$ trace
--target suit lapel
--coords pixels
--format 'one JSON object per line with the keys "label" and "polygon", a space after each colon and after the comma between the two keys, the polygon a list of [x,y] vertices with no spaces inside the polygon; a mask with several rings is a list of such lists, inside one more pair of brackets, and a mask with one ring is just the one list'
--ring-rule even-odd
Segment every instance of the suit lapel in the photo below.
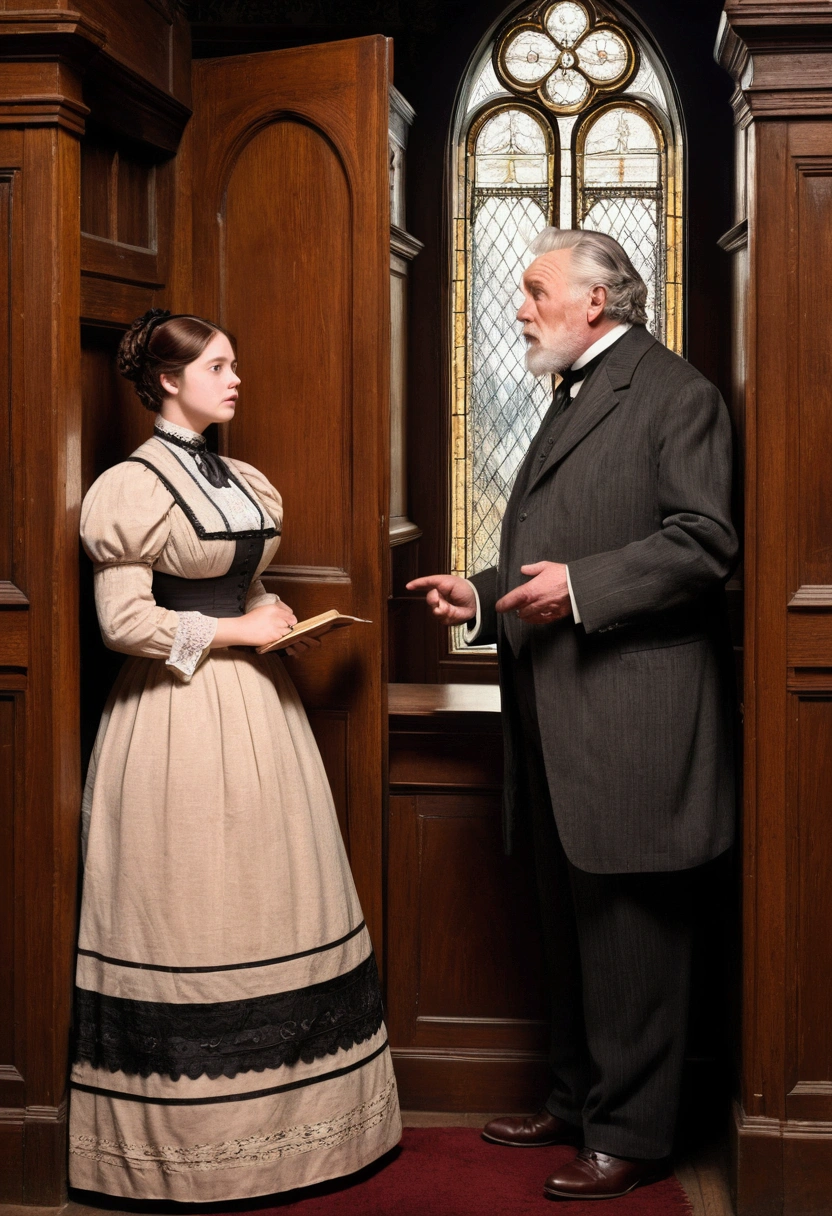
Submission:
{"label": "suit lapel", "polygon": [[598,368],[569,410],[571,416],[547,457],[529,483],[527,494],[576,446],[583,440],[618,403],[620,390],[629,386],[634,371],[644,354],[656,341],[642,326],[632,328],[612,349],[608,357]]}

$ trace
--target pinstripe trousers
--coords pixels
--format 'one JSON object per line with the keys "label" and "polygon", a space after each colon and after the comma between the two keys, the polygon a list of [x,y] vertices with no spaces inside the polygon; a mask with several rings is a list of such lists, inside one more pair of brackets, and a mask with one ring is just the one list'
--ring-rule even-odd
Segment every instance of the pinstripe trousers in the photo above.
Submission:
{"label": "pinstripe trousers", "polygon": [[532,663],[527,646],[513,660],[513,688],[523,728],[528,821],[532,836],[552,1005],[551,1061],[554,1085],[545,1105],[551,1113],[583,1128],[587,1148],[627,1158],[660,1159],[671,1153],[679,1099],[688,1014],[693,931],[693,890],[698,870],[640,874],[592,874],[578,869],[567,860],[559,837],[549,797],[535,703]]}

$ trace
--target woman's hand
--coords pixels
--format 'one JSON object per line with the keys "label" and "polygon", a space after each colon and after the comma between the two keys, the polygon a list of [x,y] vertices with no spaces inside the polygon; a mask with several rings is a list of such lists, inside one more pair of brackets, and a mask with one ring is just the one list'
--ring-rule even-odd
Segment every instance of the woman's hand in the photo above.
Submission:
{"label": "woman's hand", "polygon": [[249,646],[256,647],[269,645],[285,636],[296,622],[297,618],[288,606],[279,601],[274,604],[266,604],[253,609],[241,617],[219,619],[216,632],[211,647],[215,649],[233,646]]}

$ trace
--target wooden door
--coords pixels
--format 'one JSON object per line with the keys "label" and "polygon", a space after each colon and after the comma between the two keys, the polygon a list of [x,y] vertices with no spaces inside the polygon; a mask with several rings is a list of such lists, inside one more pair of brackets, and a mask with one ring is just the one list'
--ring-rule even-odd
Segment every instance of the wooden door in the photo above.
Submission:
{"label": "wooden door", "polygon": [[195,311],[220,321],[237,336],[242,387],[238,414],[222,439],[222,450],[259,467],[283,494],[285,516],[281,548],[265,580],[302,618],[333,607],[373,622],[329,636],[320,650],[303,661],[285,660],[304,701],[326,764],[363,908],[378,956],[382,947],[382,806],[386,749],[386,632],[390,329],[388,139],[388,41],[381,36],[193,64],[193,250]]}

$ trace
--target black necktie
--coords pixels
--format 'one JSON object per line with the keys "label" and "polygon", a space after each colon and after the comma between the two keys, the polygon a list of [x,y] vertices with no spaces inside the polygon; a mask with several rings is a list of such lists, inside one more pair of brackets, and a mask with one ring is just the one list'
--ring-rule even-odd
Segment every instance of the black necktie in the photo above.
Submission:
{"label": "black necktie", "polygon": [[579,369],[570,368],[562,373],[562,378],[555,393],[554,400],[556,405],[555,418],[570,406],[573,400],[571,390],[575,384],[579,384],[591,374],[600,363],[607,353],[607,348]]}

